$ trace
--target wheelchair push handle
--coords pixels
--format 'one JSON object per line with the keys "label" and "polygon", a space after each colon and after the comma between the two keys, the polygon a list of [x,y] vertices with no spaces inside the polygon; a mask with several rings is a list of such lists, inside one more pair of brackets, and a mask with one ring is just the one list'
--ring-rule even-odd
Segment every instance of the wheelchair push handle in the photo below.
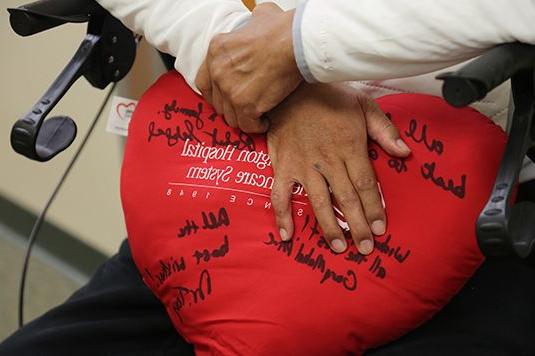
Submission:
{"label": "wheelchair push handle", "polygon": [[88,22],[92,14],[104,11],[94,0],[40,0],[15,8],[9,8],[11,28],[20,36],[29,36],[58,26],[67,23],[79,23]]}

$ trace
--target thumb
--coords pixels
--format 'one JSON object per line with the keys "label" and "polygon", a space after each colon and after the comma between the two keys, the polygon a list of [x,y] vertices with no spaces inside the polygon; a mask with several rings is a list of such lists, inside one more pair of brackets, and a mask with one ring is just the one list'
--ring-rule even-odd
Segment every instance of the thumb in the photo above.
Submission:
{"label": "thumb", "polygon": [[201,65],[196,76],[194,83],[201,95],[208,103],[212,104],[212,90],[211,79],[208,68],[206,59]]}
{"label": "thumb", "polygon": [[406,157],[410,154],[411,150],[400,137],[398,130],[390,119],[375,105],[371,105],[365,113],[368,136],[376,142],[390,155],[398,157]]}

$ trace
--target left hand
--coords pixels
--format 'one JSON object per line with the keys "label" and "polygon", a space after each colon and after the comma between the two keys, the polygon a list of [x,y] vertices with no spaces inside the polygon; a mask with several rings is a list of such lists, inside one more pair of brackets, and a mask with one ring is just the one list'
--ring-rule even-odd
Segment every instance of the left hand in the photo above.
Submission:
{"label": "left hand", "polygon": [[218,114],[222,114],[229,125],[248,133],[265,133],[270,124],[261,116],[277,105],[296,89],[302,79],[294,58],[292,35],[293,10],[285,12],[273,3],[265,3],[257,6],[252,13],[251,20],[244,26],[230,33],[217,35],[211,40],[206,58],[199,70],[195,82],[202,95],[214,108]]}
{"label": "left hand", "polygon": [[292,187],[297,183],[303,186],[325,238],[334,252],[341,253],[347,248],[346,241],[334,215],[330,191],[348,222],[355,245],[362,254],[370,254],[373,249],[373,235],[383,235],[386,228],[386,218],[373,168],[368,157],[368,137],[374,140],[390,155],[398,157],[407,157],[411,151],[401,139],[397,129],[372,100],[356,90],[345,85],[317,84],[303,84],[282,103],[269,113],[271,125],[267,136],[269,153],[274,171],[274,182],[272,190],[272,203],[282,240],[290,239],[294,232],[291,207]]}

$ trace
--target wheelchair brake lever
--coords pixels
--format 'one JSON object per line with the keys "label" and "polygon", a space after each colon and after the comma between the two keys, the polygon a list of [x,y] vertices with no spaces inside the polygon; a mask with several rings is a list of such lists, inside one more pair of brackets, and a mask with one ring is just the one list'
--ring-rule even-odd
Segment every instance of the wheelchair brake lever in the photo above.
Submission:
{"label": "wheelchair brake lever", "polygon": [[83,75],[84,67],[88,61],[94,48],[100,40],[100,36],[87,33],[75,54],[67,65],[45,93],[26,115],[15,123],[11,132],[11,145],[15,151],[33,160],[44,162],[49,160],[69,146],[73,141],[76,135],[76,125],[72,119],[66,116],[56,116],[45,121],[46,117],[77,79]]}

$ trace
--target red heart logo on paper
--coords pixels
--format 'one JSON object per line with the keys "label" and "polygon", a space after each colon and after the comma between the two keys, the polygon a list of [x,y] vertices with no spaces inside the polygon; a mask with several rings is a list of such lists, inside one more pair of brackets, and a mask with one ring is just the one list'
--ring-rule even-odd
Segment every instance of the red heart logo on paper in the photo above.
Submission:
{"label": "red heart logo on paper", "polygon": [[135,262],[145,282],[161,300],[178,331],[196,346],[197,354],[254,355],[318,355],[359,354],[370,348],[395,339],[426,321],[455,295],[484,260],[476,243],[474,224],[492,187],[506,139],[501,129],[475,110],[451,108],[441,98],[412,94],[388,96],[377,100],[382,109],[389,114],[413,152],[408,159],[400,160],[390,157],[374,144],[369,144],[369,153],[382,189],[388,216],[388,232],[377,238],[374,253],[362,257],[352,245],[346,253],[338,255],[331,252],[325,243],[303,188],[295,187],[292,208],[296,229],[294,240],[280,243],[269,196],[273,178],[263,135],[247,135],[228,127],[175,71],[161,77],[148,91],[139,103],[130,126],[122,172],[121,193],[130,244]]}
{"label": "red heart logo on paper", "polygon": [[123,103],[119,103],[116,107],[116,112],[118,116],[121,120],[130,119],[136,107],[136,103],[131,103],[127,104]]}

